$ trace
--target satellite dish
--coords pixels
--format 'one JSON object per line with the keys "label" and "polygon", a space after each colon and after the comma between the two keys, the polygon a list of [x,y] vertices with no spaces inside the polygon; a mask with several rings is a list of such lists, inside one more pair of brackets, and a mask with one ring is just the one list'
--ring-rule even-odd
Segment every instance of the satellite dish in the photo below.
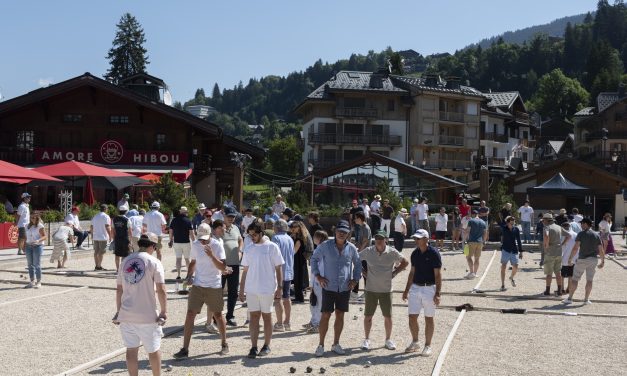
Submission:
{"label": "satellite dish", "polygon": [[172,106],[172,96],[169,90],[167,89],[164,90],[163,100],[164,104],[169,105],[167,106]]}

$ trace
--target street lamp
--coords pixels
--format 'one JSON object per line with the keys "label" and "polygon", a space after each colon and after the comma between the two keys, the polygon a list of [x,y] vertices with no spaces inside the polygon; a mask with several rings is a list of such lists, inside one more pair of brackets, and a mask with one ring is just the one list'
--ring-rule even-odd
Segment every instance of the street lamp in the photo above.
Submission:
{"label": "street lamp", "polygon": [[602,156],[603,160],[606,160],[605,153],[606,148],[606,144],[608,137],[608,131],[606,128],[602,128],[601,130],[602,138]]}
{"label": "street lamp", "polygon": [[313,171],[314,167],[312,163],[308,163],[307,169],[308,171],[311,175],[311,189],[310,206],[313,207],[314,205],[314,176]]}

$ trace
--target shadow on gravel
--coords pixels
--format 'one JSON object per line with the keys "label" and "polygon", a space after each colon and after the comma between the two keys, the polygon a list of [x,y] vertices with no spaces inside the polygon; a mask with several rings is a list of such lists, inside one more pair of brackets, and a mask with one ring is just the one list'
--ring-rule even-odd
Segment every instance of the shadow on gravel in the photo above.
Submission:
{"label": "shadow on gravel", "polygon": [[[387,355],[371,355],[363,350],[355,349],[355,351],[349,352],[349,349],[345,349],[348,356],[354,353],[360,353],[361,355],[350,358],[346,358],[344,362],[331,364],[331,367],[346,367],[352,365],[358,365],[365,366],[367,361],[371,362],[370,368],[375,367],[378,365],[397,364],[403,364],[404,361],[417,356],[415,353],[411,354],[395,352],[391,352]],[[371,369],[368,373],[372,372]]]}

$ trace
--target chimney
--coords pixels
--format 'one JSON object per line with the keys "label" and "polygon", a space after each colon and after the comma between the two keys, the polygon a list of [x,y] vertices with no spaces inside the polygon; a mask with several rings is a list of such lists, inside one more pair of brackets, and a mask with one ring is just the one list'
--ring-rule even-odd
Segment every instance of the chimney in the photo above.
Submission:
{"label": "chimney", "polygon": [[425,86],[433,87],[437,87],[439,79],[439,76],[434,74],[429,74],[425,76]]}
{"label": "chimney", "polygon": [[446,78],[446,88],[448,89],[455,90],[459,90],[460,88],[460,78],[458,77],[450,76]]}

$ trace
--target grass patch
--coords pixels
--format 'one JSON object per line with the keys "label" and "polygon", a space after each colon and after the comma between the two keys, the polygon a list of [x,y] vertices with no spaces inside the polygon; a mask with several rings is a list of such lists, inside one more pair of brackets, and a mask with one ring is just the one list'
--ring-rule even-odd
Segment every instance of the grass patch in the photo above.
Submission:
{"label": "grass patch", "polygon": [[267,185],[244,185],[243,189],[245,193],[246,192],[263,191],[264,191],[272,189]]}

